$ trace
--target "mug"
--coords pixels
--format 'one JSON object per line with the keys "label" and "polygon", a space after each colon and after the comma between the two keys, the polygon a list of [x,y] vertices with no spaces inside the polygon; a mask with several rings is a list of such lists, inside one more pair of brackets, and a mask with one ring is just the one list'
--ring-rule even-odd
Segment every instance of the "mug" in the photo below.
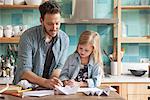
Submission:
{"label": "mug", "polygon": [[5,37],[9,37],[8,38],[12,37],[13,33],[13,30],[11,25],[6,25],[4,28],[4,33]]}
{"label": "mug", "polygon": [[21,29],[19,25],[17,25],[13,27],[13,35],[16,36],[20,36]]}
{"label": "mug", "polygon": [[22,25],[21,28],[20,37],[22,34],[23,32],[24,34],[24,30],[25,32],[28,28],[28,26],[26,25]]}
{"label": "mug", "polygon": [[3,37],[3,27],[4,26],[0,25],[0,37]]}

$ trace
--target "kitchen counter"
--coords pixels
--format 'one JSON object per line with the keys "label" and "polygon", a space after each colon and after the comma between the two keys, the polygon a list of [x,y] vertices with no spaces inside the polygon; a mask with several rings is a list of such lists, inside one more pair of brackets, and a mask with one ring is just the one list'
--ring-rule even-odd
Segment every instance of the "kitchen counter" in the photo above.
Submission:
{"label": "kitchen counter", "polygon": [[[142,83],[140,82],[144,83],[142,82],[146,83],[150,83],[150,77],[149,79],[147,74],[140,77],[132,76],[134,75],[125,74],[127,75],[114,76],[110,75],[110,77],[106,77],[102,79],[102,83],[134,83],[132,82],[137,83]],[[4,84],[9,83],[11,84],[13,80],[13,78],[4,78],[0,77],[0,84]]]}
{"label": "kitchen counter", "polygon": [[[109,96],[86,96],[86,95],[82,93],[78,93],[73,95],[53,95],[49,96],[37,97],[24,97],[23,100],[126,100],[120,96],[120,95],[113,91],[111,91]],[[5,95],[4,98],[6,100],[22,100],[22,98],[12,96],[8,95]]]}
{"label": "kitchen counter", "polygon": [[135,76],[128,74],[125,75],[115,76],[110,75],[110,77],[106,77],[102,79],[102,83],[134,83],[132,82],[137,83],[142,83],[140,82],[144,83],[142,82],[146,83],[150,83],[150,77],[149,79],[147,74],[140,77]]}

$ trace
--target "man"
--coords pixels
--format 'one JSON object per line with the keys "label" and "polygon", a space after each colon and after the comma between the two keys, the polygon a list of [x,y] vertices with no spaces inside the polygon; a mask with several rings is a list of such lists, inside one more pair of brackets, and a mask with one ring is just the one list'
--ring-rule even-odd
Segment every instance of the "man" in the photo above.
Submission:
{"label": "man", "polygon": [[56,84],[60,86],[61,82],[58,78],[60,74],[62,68],[65,62],[68,48],[69,46],[69,39],[67,35],[61,30],[60,29],[61,11],[59,6],[55,1],[49,0],[39,6],[39,10],[41,15],[40,20],[41,24],[42,25],[33,27],[24,32],[20,39],[20,41],[18,51],[18,65],[16,69],[14,81],[15,85],[16,84],[21,80],[23,79],[27,80],[31,83],[36,84],[43,87],[50,88],[54,88]]}

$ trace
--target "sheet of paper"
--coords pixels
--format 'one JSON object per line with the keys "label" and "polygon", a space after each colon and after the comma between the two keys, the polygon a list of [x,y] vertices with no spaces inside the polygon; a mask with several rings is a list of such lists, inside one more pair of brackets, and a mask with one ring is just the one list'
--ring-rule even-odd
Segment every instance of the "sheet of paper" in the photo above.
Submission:
{"label": "sheet of paper", "polygon": [[98,96],[105,95],[103,96],[108,96],[110,92],[110,89],[109,88],[105,89],[93,88],[80,88],[79,87],[78,92],[82,92],[87,95],[93,95],[91,96],[95,95]]}
{"label": "sheet of paper", "polygon": [[23,92],[23,96],[36,96],[40,97],[41,96],[54,95],[54,90],[39,90],[37,91],[33,91]]}
{"label": "sheet of paper", "polygon": [[79,86],[67,86],[63,87],[59,86],[55,86],[57,87],[55,88],[58,93],[61,94],[70,95],[68,94],[73,94],[77,93]]}
{"label": "sheet of paper", "polygon": [[96,88],[80,88],[79,87],[78,92],[82,92],[93,91],[93,92],[96,91],[94,92],[98,91],[102,91],[102,89]]}

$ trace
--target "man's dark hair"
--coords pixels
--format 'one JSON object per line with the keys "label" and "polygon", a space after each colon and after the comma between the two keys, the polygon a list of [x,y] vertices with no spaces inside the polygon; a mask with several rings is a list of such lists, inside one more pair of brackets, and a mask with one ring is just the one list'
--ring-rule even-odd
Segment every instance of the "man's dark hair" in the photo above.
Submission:
{"label": "man's dark hair", "polygon": [[57,2],[53,0],[50,0],[45,2],[39,6],[39,10],[41,15],[41,17],[44,21],[44,17],[46,13],[53,14],[55,14],[60,13],[61,15],[61,11],[60,6]]}

